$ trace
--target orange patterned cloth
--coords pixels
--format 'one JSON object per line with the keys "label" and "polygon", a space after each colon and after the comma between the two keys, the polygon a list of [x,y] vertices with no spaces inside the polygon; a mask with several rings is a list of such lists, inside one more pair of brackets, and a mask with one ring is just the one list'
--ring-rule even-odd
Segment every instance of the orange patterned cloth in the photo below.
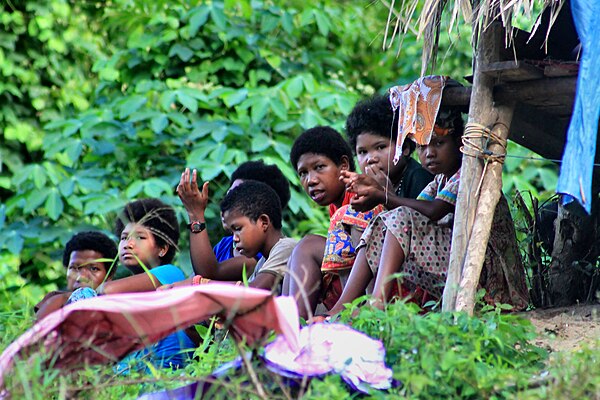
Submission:
{"label": "orange patterned cloth", "polygon": [[373,209],[363,213],[355,210],[348,204],[339,208],[331,218],[322,265],[321,268],[322,272],[343,270],[352,268],[356,255],[355,243],[352,242],[352,228],[364,231],[370,220],[384,210],[383,205],[378,205]]}
{"label": "orange patterned cloth", "polygon": [[403,143],[408,136],[418,144],[423,145],[429,144],[434,128],[436,119],[441,102],[442,92],[446,84],[448,78],[444,76],[436,76],[432,75],[422,77],[410,84],[397,86],[390,88],[389,93],[390,102],[395,114],[398,109],[398,129],[394,162],[396,164],[401,156]]}

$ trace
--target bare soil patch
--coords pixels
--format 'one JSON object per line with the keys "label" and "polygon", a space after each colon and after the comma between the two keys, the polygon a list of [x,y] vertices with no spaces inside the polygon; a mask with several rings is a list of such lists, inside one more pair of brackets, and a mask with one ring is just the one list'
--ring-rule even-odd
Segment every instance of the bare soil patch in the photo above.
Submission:
{"label": "bare soil patch", "polygon": [[546,349],[550,352],[576,351],[586,344],[592,346],[600,341],[600,304],[587,304],[567,307],[543,309],[538,309],[521,313],[522,316],[530,320],[536,329],[538,336],[533,344]]}

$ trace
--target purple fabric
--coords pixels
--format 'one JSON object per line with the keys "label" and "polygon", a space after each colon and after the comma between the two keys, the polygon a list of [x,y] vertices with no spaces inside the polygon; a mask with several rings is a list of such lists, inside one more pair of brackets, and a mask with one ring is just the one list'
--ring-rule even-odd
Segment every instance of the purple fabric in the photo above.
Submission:
{"label": "purple fabric", "polygon": [[[401,384],[392,378],[392,370],[385,365],[385,350],[382,343],[345,325],[332,323],[330,324],[315,324],[302,328],[300,332],[300,346],[294,350],[281,335],[265,347],[265,352],[262,359],[270,371],[289,379],[284,381],[288,386],[297,387],[299,381],[305,377],[320,377],[328,373],[338,373],[353,390],[368,394],[370,389],[379,389],[384,390]],[[211,385],[203,380],[182,387],[142,395],[138,400],[190,400],[202,397]],[[242,365],[242,360],[239,356],[237,359],[220,367],[212,373],[209,380],[220,379],[229,370],[239,370]]]}
{"label": "purple fabric", "polygon": [[389,389],[392,385],[392,370],[385,365],[385,349],[381,341],[376,340],[343,324],[335,324],[320,323],[303,327],[300,332],[300,348],[293,351],[284,338],[280,336],[276,340],[265,347],[265,359],[269,368],[276,373],[286,376],[301,376],[312,377],[319,376],[329,373],[337,373],[354,389],[367,394],[371,388],[378,389]]}
{"label": "purple fabric", "polygon": [[218,368],[205,380],[200,380],[187,385],[172,389],[143,394],[136,399],[139,400],[191,400],[203,398],[211,387],[212,386],[211,381],[219,379],[228,371],[232,369],[237,370],[241,368],[243,363],[241,357],[239,357],[232,361],[224,364]]}

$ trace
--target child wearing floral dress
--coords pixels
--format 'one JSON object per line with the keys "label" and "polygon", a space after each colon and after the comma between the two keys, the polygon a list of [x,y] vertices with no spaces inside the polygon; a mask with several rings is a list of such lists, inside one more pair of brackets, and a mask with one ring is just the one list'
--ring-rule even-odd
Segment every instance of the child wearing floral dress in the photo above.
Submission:
{"label": "child wearing floral dress", "polygon": [[[342,310],[346,304],[363,294],[370,282],[374,279],[373,295],[377,303],[381,304],[393,296],[410,297],[423,306],[428,300],[440,300],[446,280],[450,253],[454,210],[458,191],[462,155],[460,151],[463,122],[459,112],[444,109],[434,114],[429,137],[418,145],[417,149],[421,163],[436,176],[416,199],[401,199],[399,207],[376,216],[361,237],[358,257],[340,299],[327,314],[332,315]],[[495,213],[480,284],[486,291],[485,300],[491,303],[511,304],[516,310],[527,307],[528,300],[524,271],[516,244],[515,232],[505,198],[502,196]],[[400,283],[390,277],[401,272]]]}

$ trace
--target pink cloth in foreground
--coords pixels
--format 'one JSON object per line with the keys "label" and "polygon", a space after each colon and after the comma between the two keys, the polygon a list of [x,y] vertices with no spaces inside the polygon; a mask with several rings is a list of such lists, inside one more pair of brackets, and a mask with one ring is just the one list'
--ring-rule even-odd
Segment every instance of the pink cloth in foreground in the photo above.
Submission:
{"label": "pink cloth in foreground", "polygon": [[214,283],[205,285],[184,287],[164,291],[107,295],[70,304],[39,321],[6,348],[0,357],[0,387],[4,386],[4,376],[11,368],[15,357],[26,357],[42,345],[54,367],[67,368],[74,365],[107,363],[118,360],[132,351],[140,349],[170,334],[214,315],[220,315],[224,318],[233,317],[230,329],[240,338],[251,344],[263,337],[272,330],[282,334],[294,346],[298,346],[299,330],[298,312],[294,300],[290,297],[274,297],[266,290]]}

